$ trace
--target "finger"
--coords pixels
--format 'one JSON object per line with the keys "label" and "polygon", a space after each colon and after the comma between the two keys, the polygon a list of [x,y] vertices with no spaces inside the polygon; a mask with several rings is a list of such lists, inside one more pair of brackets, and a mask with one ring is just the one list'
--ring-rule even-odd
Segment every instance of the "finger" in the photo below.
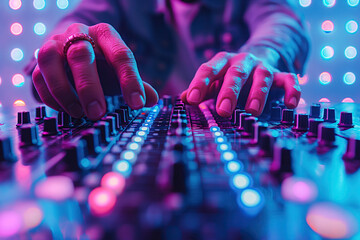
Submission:
{"label": "finger", "polygon": [[224,80],[217,98],[216,108],[217,112],[220,116],[227,117],[231,116],[232,113],[236,107],[239,94],[243,85],[244,85],[256,64],[256,62],[251,55],[243,55],[233,60],[232,65],[228,69],[225,75]]}
{"label": "finger", "polygon": [[229,60],[234,54],[229,53],[225,52],[220,52],[213,58],[208,62],[201,65],[197,71],[188,89],[186,98],[189,104],[198,104],[204,100],[209,91],[209,86],[216,80],[222,79],[226,71],[229,64]]}
{"label": "finger", "polygon": [[61,111],[62,109],[61,107],[56,101],[51,94],[39,69],[38,65],[37,64],[32,74],[33,84],[39,95],[39,96],[43,103],[54,109],[58,111]]}
{"label": "finger", "polygon": [[54,40],[49,40],[43,45],[39,51],[38,56],[38,65],[49,91],[59,105],[67,112],[72,116],[76,118],[80,118],[83,114],[83,112],[75,91],[68,80],[65,72],[64,65],[64,60],[61,52],[63,47],[60,43]]}
{"label": "finger", "polygon": [[104,96],[102,88],[100,82],[97,70],[95,58],[95,54],[92,46],[90,42],[86,41],[77,41],[70,46],[67,52],[67,60],[69,64],[74,80],[75,85],[78,96],[82,106],[87,116],[91,120],[99,120],[105,114],[106,110],[106,105]]}
{"label": "finger", "polygon": [[151,107],[158,103],[159,97],[155,89],[149,84],[145,82],[143,82],[144,87],[146,96],[146,102],[145,106],[147,107]]}
{"label": "finger", "polygon": [[245,110],[255,116],[259,116],[262,112],[266,102],[268,95],[270,89],[273,82],[273,72],[267,67],[261,64],[256,67],[254,71],[252,84],[247,101],[245,108]]}
{"label": "finger", "polygon": [[139,109],[145,106],[146,99],[144,86],[140,77],[134,56],[130,49],[126,45],[116,30],[110,25],[105,23],[101,23],[96,25],[89,28],[89,32],[102,51],[108,63],[113,66],[119,78],[121,89],[125,100],[131,108],[135,109]]}
{"label": "finger", "polygon": [[285,91],[284,102],[287,108],[296,108],[300,100],[301,94],[301,89],[299,83],[298,78],[295,74],[291,73],[283,73],[279,72],[274,74],[274,82],[276,86],[284,88]]}
{"label": "finger", "polygon": [[188,104],[186,96],[188,91],[189,90],[186,90],[182,92],[180,96],[181,101],[186,104]]}

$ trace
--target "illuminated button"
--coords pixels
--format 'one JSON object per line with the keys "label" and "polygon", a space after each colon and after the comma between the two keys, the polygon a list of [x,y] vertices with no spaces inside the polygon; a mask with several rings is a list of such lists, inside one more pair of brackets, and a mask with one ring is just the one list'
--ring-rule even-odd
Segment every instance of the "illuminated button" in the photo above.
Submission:
{"label": "illuminated button", "polygon": [[327,60],[332,58],[334,55],[334,50],[333,48],[329,46],[325,46],[321,51],[321,54],[322,58],[327,59]]}
{"label": "illuminated button", "polygon": [[34,8],[38,10],[41,10],[45,8],[45,4],[46,5],[44,0],[34,0],[33,3]]}
{"label": "illuminated button", "polygon": [[117,194],[119,194],[123,192],[125,185],[125,180],[124,176],[117,172],[109,172],[102,177],[101,182],[101,186],[112,190]]}
{"label": "illuminated button", "polygon": [[354,7],[358,5],[359,4],[359,0],[347,0],[349,6]]}
{"label": "illuminated button", "polygon": [[41,35],[45,34],[46,30],[46,27],[43,23],[39,22],[41,23],[36,23],[34,26],[34,31],[37,35]]}
{"label": "illuminated button", "polygon": [[345,54],[346,58],[351,59],[355,58],[357,54],[357,51],[355,47],[351,46],[347,47],[345,50]]}
{"label": "illuminated button", "polygon": [[127,146],[127,149],[131,150],[137,153],[139,153],[141,149],[141,145],[139,143],[133,142],[131,144],[130,142]]}
{"label": "illuminated button", "polygon": [[327,20],[323,22],[321,28],[322,26],[322,30],[326,33],[329,33],[333,31],[334,29],[334,25],[332,21],[328,20]]}
{"label": "illuminated button", "polygon": [[132,139],[132,141],[137,143],[142,144],[144,143],[144,138],[139,136],[134,136]]}
{"label": "illuminated button", "polygon": [[217,147],[218,151],[226,151],[231,150],[231,149],[230,145],[226,143],[221,143],[223,144],[219,144]]}
{"label": "illuminated button", "polygon": [[22,25],[19,23],[13,23],[10,28],[12,34],[15,35],[20,35],[22,33],[23,29]]}
{"label": "illuminated button", "polygon": [[240,162],[234,161],[229,161],[226,165],[226,171],[231,174],[234,173],[239,172],[242,168],[242,166]]}
{"label": "illuminated button", "polygon": [[243,189],[247,188],[250,184],[250,179],[247,175],[243,174],[237,174],[233,176],[232,181],[233,186],[237,189]]}
{"label": "illuminated button", "polygon": [[22,1],[20,0],[10,0],[9,3],[10,8],[14,10],[16,10],[20,9],[22,5]]}
{"label": "illuminated button", "polygon": [[235,153],[231,151],[224,151],[221,156],[221,159],[224,161],[230,161],[235,159],[236,157],[236,153]]}
{"label": "illuminated button", "polygon": [[88,200],[90,210],[93,214],[97,216],[101,216],[109,214],[113,209],[115,205],[116,201],[116,197],[115,192],[107,188],[99,187],[92,190],[89,195]]}
{"label": "illuminated button", "polygon": [[22,60],[24,56],[24,54],[22,50],[18,48],[14,48],[11,52],[11,57],[14,61],[18,62]]}
{"label": "illuminated button", "polygon": [[211,134],[215,137],[220,137],[224,135],[223,132],[219,131],[215,132],[214,132]]}
{"label": "illuminated button", "polygon": [[358,25],[356,21],[352,20],[351,20],[347,22],[345,26],[347,32],[352,34],[353,33],[357,32],[358,28]]}
{"label": "illuminated button", "polygon": [[147,135],[147,133],[143,131],[138,131],[137,130],[136,135],[142,137],[146,137]]}
{"label": "illuminated button", "polygon": [[299,0],[299,4],[303,7],[309,7],[311,5],[312,1],[313,0]]}
{"label": "illuminated button", "polygon": [[253,189],[245,189],[241,194],[241,200],[243,204],[247,207],[255,207],[259,205],[261,203],[262,199],[261,195],[260,194],[257,190]]}
{"label": "illuminated button", "polygon": [[57,0],[57,6],[58,8],[63,10],[64,9],[68,8],[69,4],[68,0]]}
{"label": "illuminated button", "polygon": [[121,161],[116,161],[113,165],[113,171],[119,172],[121,174],[125,177],[128,177],[131,173],[132,169],[131,165],[128,161],[124,160],[119,160]]}
{"label": "illuminated button", "polygon": [[226,142],[226,139],[223,137],[216,137],[215,140],[216,143],[218,144]]}
{"label": "illuminated button", "polygon": [[134,163],[136,161],[137,157],[137,156],[134,151],[128,150],[126,150],[121,153],[121,158],[122,160],[126,160],[130,162],[130,163]]}
{"label": "illuminated button", "polygon": [[348,85],[352,85],[356,80],[356,78],[355,74],[351,72],[347,72],[346,74],[345,72],[343,79],[344,83]]}
{"label": "illuminated button", "polygon": [[148,135],[149,131],[149,127],[140,127],[140,130],[146,132]]}
{"label": "illuminated button", "polygon": [[330,73],[326,72],[324,72],[320,74],[319,79],[319,80],[322,85],[326,85],[330,83],[332,81],[332,77]]}
{"label": "illuminated button", "polygon": [[332,7],[336,4],[336,0],[323,0],[323,4],[327,7]]}
{"label": "illuminated button", "polygon": [[218,127],[211,127],[210,130],[211,132],[215,132],[220,131],[220,128]]}

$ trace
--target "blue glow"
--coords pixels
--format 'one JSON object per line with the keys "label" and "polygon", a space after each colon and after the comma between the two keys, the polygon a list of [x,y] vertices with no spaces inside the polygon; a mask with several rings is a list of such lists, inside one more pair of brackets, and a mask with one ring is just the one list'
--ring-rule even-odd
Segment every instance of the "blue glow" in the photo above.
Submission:
{"label": "blue glow", "polygon": [[299,0],[299,4],[303,7],[307,7],[311,5],[312,1],[310,0]]}
{"label": "blue glow", "polygon": [[226,171],[230,173],[235,173],[241,170],[242,168],[241,164],[240,163],[240,162],[235,161],[231,161],[227,163],[226,167]]}
{"label": "blue glow", "polygon": [[236,157],[235,153],[230,151],[224,151],[221,156],[221,159],[224,161],[231,161],[235,159]]}
{"label": "blue glow", "polygon": [[355,47],[351,46],[347,47],[345,50],[345,54],[346,58],[351,59],[355,58],[357,54],[357,51]]}
{"label": "blue glow", "polygon": [[215,141],[217,144],[222,143],[223,143],[227,140],[223,137],[217,137],[216,136]]}
{"label": "blue glow", "polygon": [[226,143],[224,143],[219,145],[218,146],[218,151],[227,151],[231,149],[230,145]]}
{"label": "blue glow", "polygon": [[135,142],[131,143],[128,144],[128,149],[131,150],[135,151],[139,151],[141,146],[137,143]]}
{"label": "blue glow", "polygon": [[147,127],[140,127],[140,130],[148,133],[149,132],[149,128]]}
{"label": "blue glow", "polygon": [[45,34],[46,30],[46,27],[43,23],[39,22],[40,23],[36,23],[34,26],[34,31],[37,35],[41,35]]}
{"label": "blue glow", "polygon": [[83,158],[80,162],[81,167],[85,169],[88,169],[90,167],[91,163],[89,159],[85,158]]}
{"label": "blue glow", "polygon": [[136,161],[136,157],[137,157],[134,151],[128,150],[126,150],[122,152],[121,155],[121,159],[129,161],[129,162],[134,163]]}
{"label": "blue glow", "polygon": [[64,9],[68,8],[69,4],[68,0],[57,0],[57,4],[58,8],[63,10]]}
{"label": "blue glow", "polygon": [[210,130],[211,132],[215,132],[220,131],[220,128],[218,127],[211,127]]}
{"label": "blue glow", "polygon": [[248,176],[243,174],[238,174],[234,175],[232,180],[233,184],[234,187],[238,189],[243,189],[247,188],[250,184],[250,180]]}
{"label": "blue glow", "polygon": [[24,56],[23,51],[21,49],[17,48],[16,48],[12,50],[11,53],[11,57],[14,61],[18,61],[17,62],[22,60]]}
{"label": "blue glow", "polygon": [[332,7],[336,4],[336,0],[323,0],[323,4],[327,7]]}
{"label": "blue glow", "polygon": [[347,32],[350,33],[355,33],[358,29],[358,25],[356,21],[352,20],[351,20],[347,22],[345,27]]}
{"label": "blue glow", "polygon": [[133,142],[140,143],[140,144],[144,143],[144,138],[143,138],[139,136],[134,136],[132,139]]}
{"label": "blue glow", "polygon": [[241,194],[241,200],[243,204],[247,207],[255,207],[259,205],[261,203],[262,199],[260,194],[257,190],[251,189],[245,189]]}
{"label": "blue glow", "polygon": [[326,85],[330,83],[332,81],[332,77],[330,73],[326,72],[324,72],[320,74],[319,79],[319,80],[322,85]]}
{"label": "blue glow", "polygon": [[132,170],[131,164],[128,161],[124,160],[119,160],[121,161],[116,161],[113,165],[113,171],[115,171],[120,173],[125,177],[129,176]]}
{"label": "blue glow", "polygon": [[331,59],[334,55],[334,50],[333,48],[329,46],[325,46],[321,51],[321,54],[322,58],[327,59]]}
{"label": "blue glow", "polygon": [[136,134],[137,136],[144,137],[148,134],[147,133],[143,131],[137,131]]}
{"label": "blue glow", "polygon": [[349,6],[354,7],[358,5],[359,4],[359,0],[347,0]]}
{"label": "blue glow", "polygon": [[38,10],[40,10],[44,9],[46,4],[44,0],[34,0],[33,3],[34,8]]}
{"label": "blue glow", "polygon": [[356,78],[355,74],[351,72],[347,72],[346,74],[345,72],[343,79],[344,83],[348,85],[352,85],[356,80]]}
{"label": "blue glow", "polygon": [[219,131],[215,132],[213,132],[213,136],[215,137],[219,137],[224,135],[223,132]]}

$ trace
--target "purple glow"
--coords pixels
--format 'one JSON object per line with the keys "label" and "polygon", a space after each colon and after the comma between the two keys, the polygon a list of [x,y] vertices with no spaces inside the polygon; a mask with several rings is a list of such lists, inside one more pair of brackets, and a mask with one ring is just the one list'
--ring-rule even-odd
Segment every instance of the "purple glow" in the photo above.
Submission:
{"label": "purple glow", "polygon": [[21,217],[17,212],[8,210],[9,211],[6,211],[0,212],[0,236],[1,238],[5,237],[4,238],[10,237],[18,233],[21,228],[22,223]]}
{"label": "purple glow", "polygon": [[290,178],[285,179],[281,187],[281,192],[284,199],[295,202],[303,203],[307,203],[315,200],[318,194],[318,191],[316,185],[311,181],[306,179],[293,177],[288,177]]}
{"label": "purple glow", "polygon": [[57,201],[62,201],[72,197],[73,196],[74,188],[72,180],[70,178],[63,176],[51,176],[53,177],[48,177],[44,179],[37,184],[35,188],[35,193],[37,197],[42,198],[49,199]]}

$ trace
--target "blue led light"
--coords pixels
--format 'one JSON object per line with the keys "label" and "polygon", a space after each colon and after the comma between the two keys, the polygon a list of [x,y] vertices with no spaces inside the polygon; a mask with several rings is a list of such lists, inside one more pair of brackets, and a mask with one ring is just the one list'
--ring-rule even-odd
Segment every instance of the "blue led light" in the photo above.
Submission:
{"label": "blue led light", "polygon": [[64,9],[68,8],[69,4],[68,0],[57,0],[57,6],[58,8],[63,10]]}
{"label": "blue led light", "polygon": [[236,158],[236,154],[234,152],[230,151],[224,151],[221,156],[221,159],[224,161],[231,161],[235,159]]}
{"label": "blue led light", "polygon": [[230,145],[226,143],[222,143],[224,144],[219,144],[217,148],[219,152],[220,151],[223,152],[223,151],[227,151],[231,149]]}
{"label": "blue led light", "polygon": [[241,163],[236,161],[231,161],[227,163],[226,167],[226,171],[230,173],[235,173],[241,170],[242,168]]}
{"label": "blue led light", "polygon": [[299,0],[299,4],[303,7],[307,7],[311,5],[312,1],[310,0]]}
{"label": "blue led light", "polygon": [[138,131],[137,130],[136,135],[142,137],[146,137],[147,133],[143,131]]}
{"label": "blue led light", "polygon": [[219,131],[215,132],[212,133],[214,137],[219,137],[224,135],[223,132]]}
{"label": "blue led light", "polygon": [[323,4],[327,7],[332,7],[336,4],[336,0],[323,0]]}
{"label": "blue led light", "polygon": [[217,144],[223,143],[227,140],[225,138],[220,136],[221,137],[217,137],[216,136],[215,141]]}
{"label": "blue led light", "polygon": [[38,10],[40,10],[44,9],[46,4],[44,0],[34,0],[33,3],[34,8]]}
{"label": "blue led light", "polygon": [[334,55],[334,50],[333,48],[329,46],[325,46],[321,51],[321,55],[323,59],[331,59]]}
{"label": "blue led light", "polygon": [[24,56],[23,51],[21,49],[17,48],[16,48],[12,50],[11,53],[11,57],[14,61],[18,61],[17,62],[22,60]]}
{"label": "blue led light", "polygon": [[233,176],[232,180],[233,186],[237,189],[243,189],[247,188],[250,184],[250,180],[248,176],[244,174],[237,174]]}
{"label": "blue led light", "polygon": [[345,27],[347,32],[350,33],[355,33],[358,29],[358,25],[356,21],[352,20],[351,20],[347,22]]}
{"label": "blue led light", "polygon": [[343,79],[344,83],[348,85],[352,85],[356,80],[356,78],[355,74],[351,72],[347,72],[346,74],[345,72]]}
{"label": "blue led light", "polygon": [[358,5],[359,4],[359,0],[347,0],[349,6],[354,7]]}
{"label": "blue led light", "polygon": [[144,127],[140,127],[140,130],[145,132],[148,133],[149,131],[149,127],[143,126]]}
{"label": "blue led light", "polygon": [[215,132],[220,131],[220,128],[218,127],[211,127],[210,130],[211,132]]}
{"label": "blue led light", "polygon": [[134,136],[132,139],[133,142],[140,143],[140,144],[144,143],[144,138],[143,138],[139,136]]}
{"label": "blue led light", "polygon": [[345,50],[345,54],[346,58],[351,59],[355,58],[357,54],[357,51],[355,47],[351,46],[347,47]]}
{"label": "blue led light", "polygon": [[87,158],[83,158],[80,162],[81,167],[85,169],[86,169],[90,168],[91,164],[90,160]]}
{"label": "blue led light", "polygon": [[245,189],[241,194],[241,200],[244,205],[244,206],[249,207],[255,207],[259,205],[262,201],[262,198],[260,194],[257,190],[253,189]]}
{"label": "blue led light", "polygon": [[326,85],[330,83],[332,81],[332,77],[330,73],[326,72],[324,72],[320,74],[319,79],[319,80],[322,85]]}
{"label": "blue led light", "polygon": [[136,151],[134,152],[138,152],[139,151],[141,147],[138,143],[134,142],[133,143],[129,143],[128,145],[128,149],[131,150]]}
{"label": "blue led light", "polygon": [[128,150],[126,150],[121,153],[121,157],[120,158],[124,160],[126,160],[132,163],[134,163],[135,162],[137,157],[134,151]]}
{"label": "blue led light", "polygon": [[40,23],[36,23],[34,26],[34,31],[37,35],[41,35],[45,34],[46,30],[46,27],[43,23],[39,22]]}
{"label": "blue led light", "polygon": [[116,161],[113,165],[113,171],[115,171],[120,173],[125,177],[129,176],[132,170],[131,164],[128,161],[124,160],[119,160],[121,161]]}

